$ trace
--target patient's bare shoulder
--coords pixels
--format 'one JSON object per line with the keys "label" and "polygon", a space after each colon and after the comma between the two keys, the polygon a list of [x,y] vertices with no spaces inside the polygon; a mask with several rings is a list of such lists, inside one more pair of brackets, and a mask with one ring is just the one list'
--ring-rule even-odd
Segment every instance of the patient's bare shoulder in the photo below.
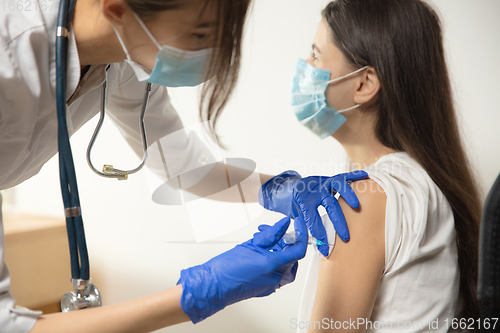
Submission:
{"label": "patient's bare shoulder", "polygon": [[312,320],[320,320],[324,318],[331,318],[337,320],[346,320],[360,318],[369,318],[372,312],[385,264],[385,221],[386,195],[382,188],[374,180],[368,179],[353,183],[352,187],[360,202],[360,209],[354,210],[342,199],[338,199],[346,219],[350,234],[350,240],[344,243],[337,235],[334,249],[329,258],[321,261],[320,272],[317,291]]}
{"label": "patient's bare shoulder", "polygon": [[385,223],[386,195],[382,187],[371,179],[354,182],[351,186],[357,197],[360,203],[359,209],[353,209],[341,198],[338,200],[346,219],[350,234],[350,240],[346,243],[342,242],[338,236],[335,243],[335,248],[330,258],[333,259],[340,256],[342,251],[360,251],[364,248],[371,248],[371,250],[382,249],[382,254],[385,255]]}

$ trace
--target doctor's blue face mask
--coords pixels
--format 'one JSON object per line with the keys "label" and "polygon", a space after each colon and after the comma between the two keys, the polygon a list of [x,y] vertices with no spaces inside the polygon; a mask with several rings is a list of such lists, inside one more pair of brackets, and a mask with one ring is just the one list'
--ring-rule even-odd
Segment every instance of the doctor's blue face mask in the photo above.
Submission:
{"label": "doctor's blue face mask", "polygon": [[156,56],[155,66],[151,72],[141,65],[133,61],[121,37],[115,27],[113,27],[124,52],[128,58],[124,61],[131,65],[139,81],[152,83],[167,87],[194,87],[210,79],[205,74],[206,64],[213,54],[213,49],[206,49],[198,51],[189,51],[179,49],[165,45],[160,45],[157,40],[152,34],[137,14],[133,13],[138,22],[149,37],[157,47],[159,51]]}
{"label": "doctor's blue face mask", "polygon": [[369,67],[366,66],[356,71],[333,80],[330,80],[331,73],[327,70],[317,68],[300,59],[296,65],[292,80],[291,102],[294,112],[301,124],[308,128],[322,139],[332,135],[347,120],[341,113],[352,110],[360,106],[361,104],[342,110],[337,110],[327,105],[325,93],[328,86],[329,85],[356,74]]}

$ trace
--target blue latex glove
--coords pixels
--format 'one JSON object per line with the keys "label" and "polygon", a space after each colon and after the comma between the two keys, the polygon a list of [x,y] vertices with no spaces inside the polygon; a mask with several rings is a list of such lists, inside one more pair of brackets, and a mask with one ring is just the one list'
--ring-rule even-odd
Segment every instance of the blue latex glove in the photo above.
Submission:
{"label": "blue latex glove", "polygon": [[262,297],[270,295],[282,286],[294,281],[298,266],[298,260],[302,259],[306,253],[308,237],[306,225],[302,219],[295,219],[295,228],[300,234],[296,243],[284,250],[280,246],[276,246],[286,231],[290,223],[290,218],[284,218],[272,226],[259,226],[260,232],[256,233],[252,239],[212,259],[204,264],[181,271],[181,276],[177,284],[182,284],[183,290],[181,301],[181,306],[183,310],[190,318],[193,323],[199,322],[219,311],[231,304],[253,297]]}
{"label": "blue latex glove", "polygon": [[326,244],[317,247],[324,256],[329,256],[327,235],[317,208],[321,205],[325,208],[339,237],[345,242],[349,240],[349,233],[344,215],[339,204],[334,195],[338,192],[351,207],[355,209],[359,208],[359,202],[354,192],[347,182],[365,179],[369,176],[365,171],[357,171],[341,174],[331,177],[315,176],[303,178],[296,171],[286,171],[268,180],[259,191],[259,203],[265,208],[272,211],[280,212],[292,218],[302,217],[305,221],[311,235]]}

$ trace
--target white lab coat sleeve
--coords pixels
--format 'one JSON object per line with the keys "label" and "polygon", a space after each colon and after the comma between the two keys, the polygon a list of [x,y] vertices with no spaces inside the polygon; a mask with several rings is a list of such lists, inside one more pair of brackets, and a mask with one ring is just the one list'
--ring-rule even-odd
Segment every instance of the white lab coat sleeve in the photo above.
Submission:
{"label": "white lab coat sleeve", "polygon": [[[190,135],[179,130],[184,129],[181,119],[172,105],[166,88],[158,85],[153,85],[146,111],[145,122],[148,144],[151,150],[150,157],[147,164],[148,168],[165,181],[193,169],[193,164],[199,163],[199,167],[203,167],[203,161],[214,160],[213,154],[204,142],[196,135]],[[117,82],[111,91],[108,97],[106,109],[124,137],[139,157],[143,157],[143,151],[140,133],[139,118],[143,102],[146,84],[138,81],[131,67],[125,63],[113,64],[109,71],[116,71],[120,73],[115,75]],[[189,188],[199,182],[211,169],[207,168],[199,168],[200,172],[190,173],[189,181],[184,181],[183,188]],[[168,166],[168,175],[164,165],[157,152],[160,139],[163,153],[171,162]],[[171,141],[165,136],[177,132]]]}
{"label": "white lab coat sleeve", "polygon": [[33,311],[15,306],[15,301],[10,291],[10,275],[4,260],[4,233],[1,209],[2,203],[2,197],[0,196],[0,265],[0,333],[27,333],[32,329],[36,322],[38,316],[42,314],[40,311]]}
{"label": "white lab coat sleeve", "polygon": [[[40,55],[32,50],[37,48],[45,51],[47,47],[42,43],[46,39],[44,27],[33,27],[28,34],[18,31],[24,24],[28,25],[23,17],[15,18],[8,21],[20,28],[16,30],[8,26],[0,26],[0,30],[9,28],[5,33],[20,33],[20,35],[13,39],[9,36],[1,36],[0,41],[0,177],[0,189],[5,189],[16,185],[37,173],[39,169],[34,168],[28,157],[34,150],[30,140],[40,134],[35,124],[39,117],[46,116],[40,111],[42,105],[41,100],[43,96],[49,94],[43,84],[44,78],[48,76],[48,69],[45,63],[49,61],[41,50]],[[4,13],[0,13],[0,23],[6,24],[7,20],[1,17]]]}

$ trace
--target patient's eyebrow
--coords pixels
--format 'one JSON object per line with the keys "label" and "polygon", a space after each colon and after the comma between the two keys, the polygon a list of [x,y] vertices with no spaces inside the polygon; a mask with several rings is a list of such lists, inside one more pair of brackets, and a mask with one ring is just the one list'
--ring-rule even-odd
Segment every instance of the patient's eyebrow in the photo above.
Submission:
{"label": "patient's eyebrow", "polygon": [[312,44],[312,49],[317,51],[318,53],[322,53],[321,52],[318,47],[314,44]]}

